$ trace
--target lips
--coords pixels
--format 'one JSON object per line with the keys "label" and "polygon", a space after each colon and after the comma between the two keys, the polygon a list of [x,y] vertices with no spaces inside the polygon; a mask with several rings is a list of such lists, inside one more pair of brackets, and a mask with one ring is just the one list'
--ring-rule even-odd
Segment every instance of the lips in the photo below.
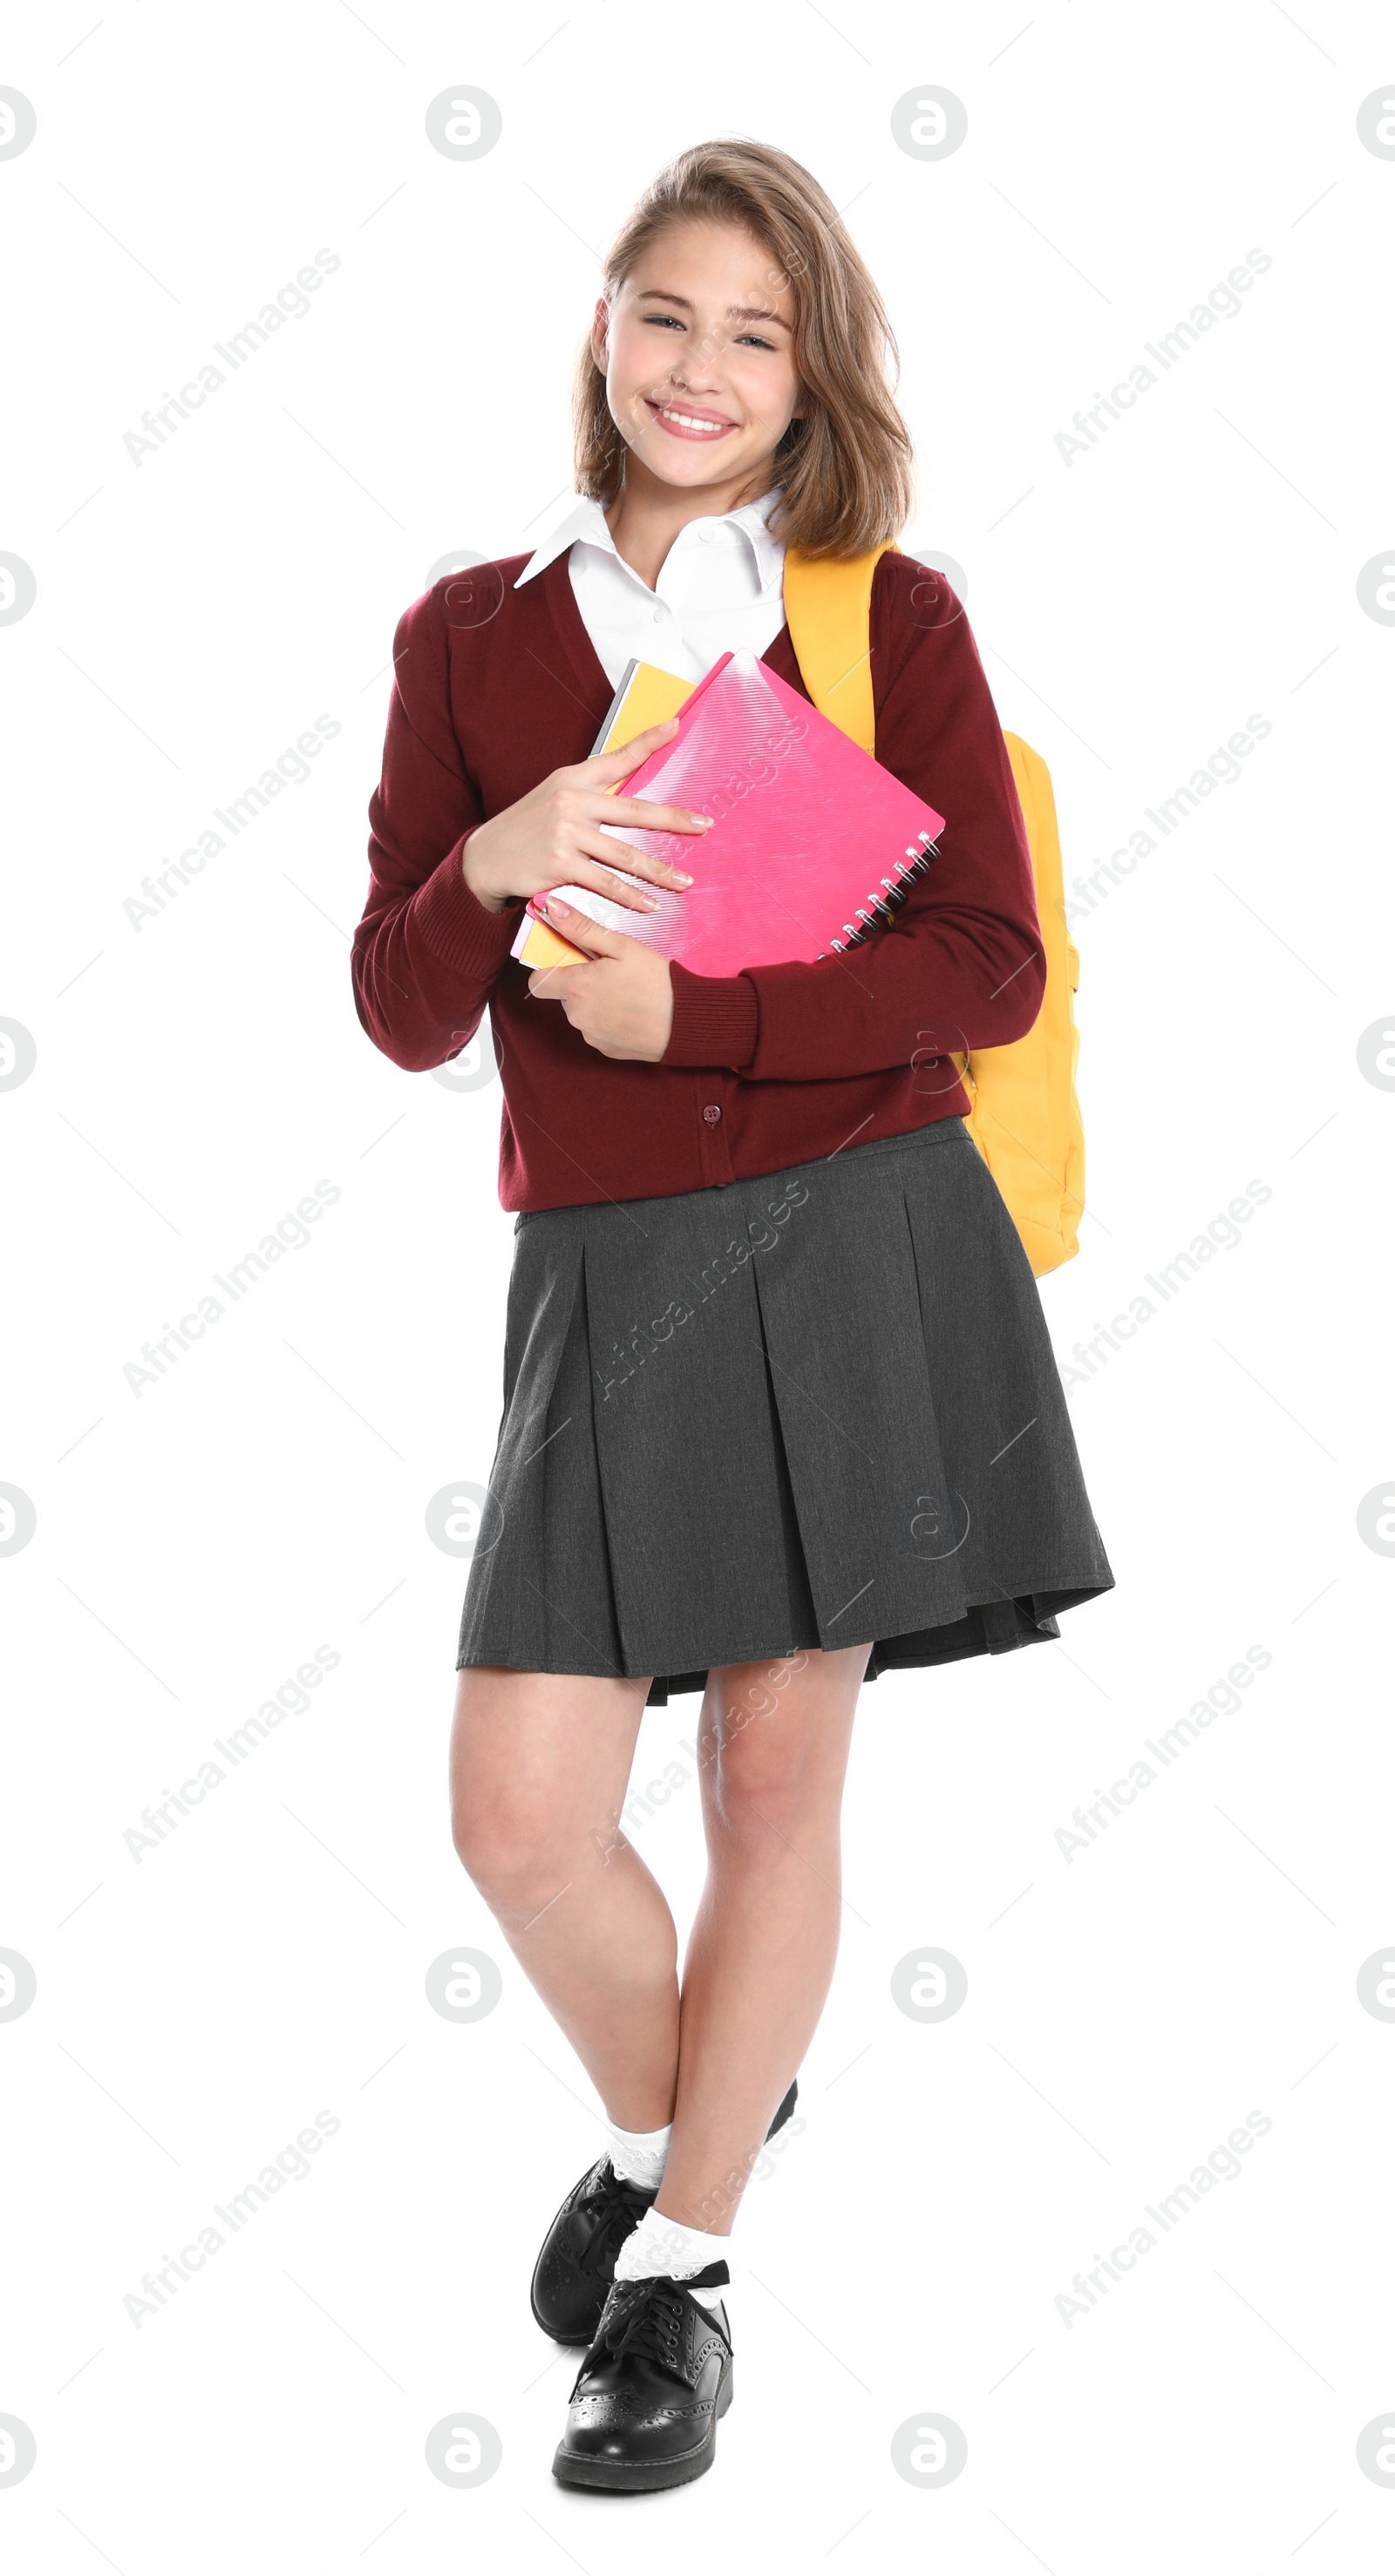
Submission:
{"label": "lips", "polygon": [[736,427],[733,422],[702,407],[680,402],[661,403],[653,398],[645,397],[646,406],[652,417],[665,433],[675,438],[712,444]]}

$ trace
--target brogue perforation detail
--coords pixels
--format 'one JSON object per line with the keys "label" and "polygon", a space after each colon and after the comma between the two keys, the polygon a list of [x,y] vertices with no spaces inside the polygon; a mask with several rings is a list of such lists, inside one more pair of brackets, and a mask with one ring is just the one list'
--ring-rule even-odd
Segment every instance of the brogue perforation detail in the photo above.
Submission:
{"label": "brogue perforation detail", "polygon": [[633,2492],[650,2491],[685,2482],[705,2472],[715,2455],[716,2424],[732,2397],[731,2345],[717,2317],[700,2303],[687,2283],[666,2275],[613,2282],[595,2339],[587,2351],[572,2392],[566,2429],[552,2466],[561,2483]]}

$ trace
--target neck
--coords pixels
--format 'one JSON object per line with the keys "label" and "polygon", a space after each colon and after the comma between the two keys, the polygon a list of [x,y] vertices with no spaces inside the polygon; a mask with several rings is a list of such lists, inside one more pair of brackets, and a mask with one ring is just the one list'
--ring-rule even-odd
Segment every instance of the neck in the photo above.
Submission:
{"label": "neck", "polygon": [[774,477],[769,459],[726,481],[692,489],[675,489],[630,455],[619,495],[605,512],[606,523],[618,553],[652,590],[677,534],[695,519],[725,514],[749,500],[762,498],[773,487]]}

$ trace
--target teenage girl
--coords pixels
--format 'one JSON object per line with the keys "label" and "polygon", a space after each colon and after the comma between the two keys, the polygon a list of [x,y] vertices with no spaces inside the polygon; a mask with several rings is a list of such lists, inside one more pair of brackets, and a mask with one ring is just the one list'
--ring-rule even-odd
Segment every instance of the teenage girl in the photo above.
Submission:
{"label": "teenage girl", "polygon": [[[1055,1613],[1110,1587],[1031,1270],[1003,1201],[963,1122],[969,1106],[948,1051],[1012,1043],[1033,1025],[1046,978],[1025,835],[999,722],[965,614],[949,585],[893,548],[878,561],[870,610],[877,758],[947,817],[937,857],[888,926],[852,953],[704,978],[553,900],[548,915],[589,962],[530,974],[509,956],[524,900],[570,881],[637,911],[700,875],[703,815],[606,792],[675,732],[671,721],[609,757],[587,757],[627,662],[643,658],[695,683],[725,650],[747,647],[802,690],[781,601],[786,546],[847,558],[895,540],[911,506],[910,441],[887,384],[894,344],[877,291],[824,189],[786,153],[743,141],[688,150],[650,186],[613,247],[575,383],[576,510],[544,547],[437,582],[400,620],[381,784],[370,805],[372,885],[353,951],[356,1004],[367,1033],[401,1067],[433,1068],[460,1052],[489,1008],[503,1091],[500,1199],[516,1216],[497,1454],[463,1608],[451,1767],[458,1854],[603,2100],[611,2145],[557,2212],[532,2275],[533,2315],[558,2341],[585,2347],[553,2473],[568,2483],[630,2491],[678,2484],[707,2470],[732,2386],[728,2243],[745,2181],[769,2131],[785,2116],[831,1980],[839,1932],[839,1812],[854,1711],[864,1678],[1056,1637]],[[698,1750],[709,1871],[678,1982],[676,1928],[661,1889],[619,1827],[643,1708],[701,1690]],[[691,836],[687,871],[602,835],[603,823]]]}

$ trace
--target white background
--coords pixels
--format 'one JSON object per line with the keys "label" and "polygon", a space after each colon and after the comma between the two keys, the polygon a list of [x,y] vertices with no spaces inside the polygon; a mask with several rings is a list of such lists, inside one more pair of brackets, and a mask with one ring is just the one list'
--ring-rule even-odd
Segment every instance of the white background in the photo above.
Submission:
{"label": "white background", "polygon": [[[36,1070],[3,1096],[11,1373],[0,1477],[33,1498],[36,1534],[0,1564],[10,1634],[1,1941],[33,1965],[36,2000],[0,2030],[10,2114],[0,2408],[32,2429],[37,2464],[0,2497],[17,2571],[528,2569],[775,2564],[1094,2576],[1122,2565],[1355,2575],[1391,2564],[1395,2495],[1357,2466],[1357,2435],[1395,2403],[1388,2206],[1394,2028],[1358,2001],[1357,1970],[1395,1936],[1385,1632],[1395,1567],[1357,1533],[1358,1505],[1392,1475],[1384,1195],[1395,1098],[1358,1070],[1357,1040],[1392,1007],[1387,835],[1391,630],[1359,605],[1357,575],[1392,542],[1387,347],[1393,166],[1358,140],[1357,108],[1395,70],[1385,10],[1248,0],[1138,14],[1088,0],[936,8],[574,5],[569,15],[300,0],[224,13],[114,0],[10,11],[0,78],[35,104],[36,140],[4,163],[10,422],[0,545],[34,568],[36,605],[1,633],[10,850],[2,1013],[33,1033]],[[662,160],[721,132],[792,150],[847,212],[896,324],[922,490],[908,545],[954,558],[1001,717],[1051,764],[1068,874],[1089,873],[1254,713],[1273,727],[1251,759],[1077,925],[1089,1203],[1078,1259],[1042,1285],[1061,1363],[1254,1179],[1273,1193],[1242,1235],[1072,1392],[1073,1421],[1118,1590],[1066,1619],[1059,1648],[880,1680],[863,1698],[847,1800],[844,1947],[785,2155],[748,2193],[734,2241],[738,2398],[701,2484],[629,2506],[561,2492],[548,2474],[573,2368],[532,2326],[526,2276],[552,2208],[601,2144],[593,2094],[453,1857],[443,1787],[463,1565],[427,1537],[428,1499],[491,1464],[512,1231],[495,1198],[498,1082],[463,1095],[389,1065],[358,1027],[348,978],[397,619],[443,553],[533,545],[569,504],[566,384],[609,240]],[[342,263],[295,320],[139,465],[122,439],[324,246]],[[122,1370],[322,1178],[340,1192],[310,1236],[139,1396]],[[137,930],[122,905],[323,712],[340,726],[311,771]],[[322,2109],[341,2124],[309,2167],[139,2326],[122,2303]],[[1055,438],[1255,248],[1273,265],[1132,411],[1068,465]],[[339,1665],[178,1829],[134,1859],[125,1833],[324,1644]],[[1057,1831],[1256,1645],[1271,1663],[1125,1814],[1067,1860]],[[1067,2324],[1055,2302],[1253,2110],[1270,2129],[1125,2278]],[[500,1961],[499,2008],[460,2026],[430,2009],[425,1971],[461,1943]],[[702,1867],[691,1788],[636,1836],[687,1923]],[[465,81],[499,101],[502,139],[474,163],[430,148],[428,102]],[[964,1962],[968,2001],[938,2026],[896,2009],[891,1970],[930,1944]],[[426,2434],[463,2409],[497,2428],[499,2471],[462,2492],[429,2473]],[[939,163],[898,147],[891,110],[926,82],[963,99],[968,139]],[[963,2428],[968,2465],[938,2490],[897,2474],[891,2437],[929,2410]],[[638,1784],[693,1733],[691,1698],[644,1720]]]}

